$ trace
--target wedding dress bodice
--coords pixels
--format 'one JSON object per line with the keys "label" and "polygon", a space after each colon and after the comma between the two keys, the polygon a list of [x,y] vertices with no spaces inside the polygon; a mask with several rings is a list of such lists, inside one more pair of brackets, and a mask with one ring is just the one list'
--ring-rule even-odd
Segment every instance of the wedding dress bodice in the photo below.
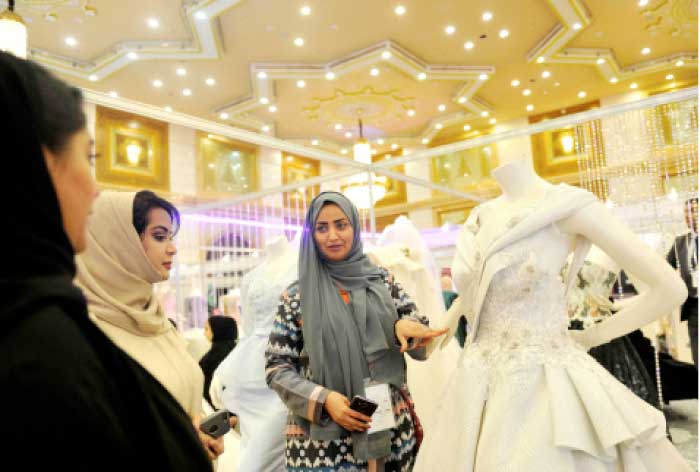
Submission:
{"label": "wedding dress bodice", "polygon": [[249,273],[243,281],[242,288],[242,308],[241,318],[246,335],[269,336],[273,324],[274,316],[277,310],[280,296],[286,288],[296,278],[296,265],[290,261],[275,261],[271,263],[264,263]]}

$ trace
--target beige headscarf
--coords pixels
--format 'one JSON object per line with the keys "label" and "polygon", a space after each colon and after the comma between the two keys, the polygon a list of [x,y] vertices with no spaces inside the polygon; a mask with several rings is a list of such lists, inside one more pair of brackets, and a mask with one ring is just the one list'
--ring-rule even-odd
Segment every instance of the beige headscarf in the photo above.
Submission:
{"label": "beige headscarf", "polygon": [[138,234],[132,224],[134,193],[107,192],[102,193],[93,206],[93,213],[90,220],[87,250],[76,258],[78,270],[76,283],[83,291],[88,301],[88,310],[92,319],[113,341],[161,382],[191,416],[200,413],[203,390],[203,375],[199,367],[187,352],[185,342],[169,322],[160,304],[153,293],[153,284],[164,279],[148,259]]}

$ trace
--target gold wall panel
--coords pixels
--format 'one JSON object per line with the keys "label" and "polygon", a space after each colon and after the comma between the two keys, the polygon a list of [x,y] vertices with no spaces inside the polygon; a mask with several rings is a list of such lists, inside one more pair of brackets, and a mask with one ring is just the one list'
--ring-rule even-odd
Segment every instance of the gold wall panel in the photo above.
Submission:
{"label": "gold wall panel", "polygon": [[437,207],[434,208],[433,215],[434,224],[439,227],[447,223],[458,225],[462,225],[466,221],[473,208],[477,206],[480,203],[476,201],[461,201]]}
{"label": "gold wall panel", "polygon": [[197,131],[197,169],[198,191],[201,195],[213,197],[239,195],[258,191],[257,161],[258,148],[248,143],[244,143],[220,136]]}
{"label": "gold wall panel", "polygon": [[[532,135],[531,139],[534,168],[539,175],[546,178],[560,176],[578,172],[578,156],[576,152],[576,129],[571,126]],[[529,124],[531,124],[600,107],[599,100],[575,106],[528,117]]]}
{"label": "gold wall panel", "polygon": [[[297,183],[320,175],[320,162],[316,160],[298,156],[286,154],[282,156],[281,169],[281,173],[282,185]],[[300,204],[305,200],[307,204],[320,192],[320,184],[306,188],[300,188],[293,192],[284,192],[284,201],[286,205],[293,205],[297,200]]]}
{"label": "gold wall panel", "polygon": [[[392,205],[404,203],[407,201],[406,188],[405,182],[400,180],[387,177],[386,193],[385,197],[375,204],[375,208],[379,208]],[[372,156],[372,161],[377,162],[392,158],[392,156],[399,156],[403,154],[401,148],[393,151]],[[404,174],[405,172],[403,165],[399,165],[389,169],[392,171]]]}
{"label": "gold wall panel", "polygon": [[495,144],[468,149],[436,157],[431,160],[431,177],[433,182],[442,185],[458,190],[473,190],[481,186],[491,184],[491,170],[498,166],[497,148]]}
{"label": "gold wall panel", "polygon": [[97,106],[96,133],[96,149],[100,156],[95,163],[96,178],[98,182],[107,186],[118,186],[122,188],[159,190],[160,191],[170,191],[168,141],[168,124],[163,122],[108,108]]}

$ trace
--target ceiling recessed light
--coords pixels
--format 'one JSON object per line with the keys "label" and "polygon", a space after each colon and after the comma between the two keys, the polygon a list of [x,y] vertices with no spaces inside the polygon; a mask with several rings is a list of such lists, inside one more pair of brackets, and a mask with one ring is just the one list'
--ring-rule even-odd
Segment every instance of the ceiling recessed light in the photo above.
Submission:
{"label": "ceiling recessed light", "polygon": [[665,76],[666,80],[672,80],[674,79],[674,75],[672,74],[668,74]]}
{"label": "ceiling recessed light", "polygon": [[344,155],[348,153],[348,150],[346,148],[342,148],[340,152]]}
{"label": "ceiling recessed light", "polygon": [[220,115],[220,119],[224,120],[228,119],[230,115],[226,112],[221,112]]}
{"label": "ceiling recessed light", "polygon": [[436,125],[435,123],[435,129],[440,130],[444,127],[443,126],[441,123],[437,123]]}
{"label": "ceiling recessed light", "polygon": [[635,82],[634,82],[630,84],[630,88],[632,89],[636,89],[638,88],[638,84]]}
{"label": "ceiling recessed light", "polygon": [[652,50],[648,47],[643,47],[641,51],[641,54],[646,55],[648,55],[651,51]]}
{"label": "ceiling recessed light", "polygon": [[148,28],[149,27],[153,29],[157,29],[160,25],[159,20],[155,18],[149,18],[147,21]]}
{"label": "ceiling recessed light", "polygon": [[513,79],[511,82],[511,86],[514,87],[518,87],[520,85],[520,81],[517,79]]}
{"label": "ceiling recessed light", "polygon": [[378,76],[380,74],[380,70],[379,69],[375,67],[370,70],[370,74],[373,76]]}
{"label": "ceiling recessed light", "polygon": [[560,86],[560,82],[555,82],[554,85],[555,87],[559,87]]}
{"label": "ceiling recessed light", "polygon": [[259,100],[260,103],[264,105],[270,104],[269,103],[269,99],[266,97],[261,97]]}
{"label": "ceiling recessed light", "polygon": [[299,88],[303,88],[307,85],[306,84],[304,80],[298,80],[296,83],[297,87]]}
{"label": "ceiling recessed light", "polygon": [[205,80],[206,85],[210,86],[214,86],[216,83],[215,79],[210,77]]}
{"label": "ceiling recessed light", "polygon": [[377,144],[382,145],[383,145],[385,141],[383,140],[385,139],[380,138],[376,140]]}
{"label": "ceiling recessed light", "polygon": [[427,144],[429,143],[429,139],[428,138],[424,138],[421,140],[422,144]]}
{"label": "ceiling recessed light", "polygon": [[420,81],[426,80],[427,76],[427,74],[423,72],[422,72],[417,75],[417,79]]}
{"label": "ceiling recessed light", "polygon": [[532,93],[530,89],[525,89],[522,91],[522,95],[527,96],[531,95],[531,93]]}
{"label": "ceiling recessed light", "polygon": [[298,37],[294,39],[294,45],[298,47],[302,47],[303,46],[305,42],[303,38],[299,37]]}
{"label": "ceiling recessed light", "polygon": [[329,71],[325,74],[325,78],[328,80],[334,80],[336,76],[335,73]]}
{"label": "ceiling recessed light", "polygon": [[467,102],[467,98],[463,96],[458,99],[458,103],[462,104]]}
{"label": "ceiling recessed light", "polygon": [[534,105],[530,104],[529,103],[526,107],[526,111],[528,111],[529,112],[534,110]]}
{"label": "ceiling recessed light", "polygon": [[199,11],[195,13],[195,18],[199,20],[203,20],[207,19],[207,15],[206,13],[202,11]]}
{"label": "ceiling recessed light", "polygon": [[546,70],[541,73],[541,77],[545,79],[551,77],[551,72],[547,70]]}
{"label": "ceiling recessed light", "polygon": [[110,91],[109,93],[109,97],[110,96],[114,98],[117,98],[118,97],[118,93],[115,91]]}
{"label": "ceiling recessed light", "polygon": [[470,50],[474,48],[474,43],[472,41],[468,41],[464,43],[464,48],[468,50]]}
{"label": "ceiling recessed light", "polygon": [[315,146],[318,146],[319,144],[319,140],[317,139],[315,139],[311,141],[311,144]]}
{"label": "ceiling recessed light", "polygon": [[334,129],[338,131],[342,130],[343,129],[343,125],[339,123],[337,123],[334,125]]}
{"label": "ceiling recessed light", "polygon": [[545,62],[545,58],[544,56],[540,56],[538,57],[536,62],[539,63],[543,63]]}
{"label": "ceiling recessed light", "polygon": [[183,67],[180,67],[176,69],[176,74],[179,76],[184,76],[187,74],[187,70]]}
{"label": "ceiling recessed light", "polygon": [[618,82],[618,78],[614,77],[613,77],[609,80],[611,81],[609,82],[614,84]]}
{"label": "ceiling recessed light", "polygon": [[480,114],[481,117],[487,117],[489,116],[489,112],[487,111],[482,111]]}
{"label": "ceiling recessed light", "polygon": [[268,107],[268,111],[271,113],[276,113],[278,109],[276,105],[271,105]]}
{"label": "ceiling recessed light", "polygon": [[394,143],[391,145],[391,149],[394,150],[398,149],[398,144]]}
{"label": "ceiling recessed light", "polygon": [[157,88],[159,88],[163,86],[163,84],[162,80],[156,79],[153,82],[153,86]]}
{"label": "ceiling recessed light", "polygon": [[440,104],[438,107],[438,109],[440,112],[444,112],[446,110],[446,106],[444,104]]}
{"label": "ceiling recessed light", "polygon": [[411,117],[415,116],[416,113],[414,109],[411,109],[407,110],[407,114],[410,118]]}
{"label": "ceiling recessed light", "polygon": [[479,75],[479,80],[480,80],[484,81],[488,79],[488,75],[484,73],[483,73]]}
{"label": "ceiling recessed light", "polygon": [[182,95],[187,96],[191,96],[192,94],[192,93],[191,89],[187,88],[186,88],[182,90]]}
{"label": "ceiling recessed light", "polygon": [[135,60],[139,58],[138,54],[137,53],[132,51],[127,54],[128,59],[133,60]]}
{"label": "ceiling recessed light", "polygon": [[601,57],[596,60],[596,61],[597,64],[601,65],[605,63],[605,59]]}
{"label": "ceiling recessed light", "polygon": [[572,25],[572,26],[574,30],[580,30],[582,27],[581,23],[577,22]]}
{"label": "ceiling recessed light", "polygon": [[489,11],[487,11],[482,14],[482,20],[486,22],[492,20],[493,16],[493,14]]}
{"label": "ceiling recessed light", "polygon": [[71,47],[75,47],[76,46],[78,42],[77,41],[74,37],[66,37],[64,41],[65,41],[65,44]]}
{"label": "ceiling recessed light", "polygon": [[463,130],[466,131],[470,131],[472,129],[471,125],[467,124],[466,123],[463,127]]}
{"label": "ceiling recessed light", "polygon": [[261,127],[262,131],[266,133],[270,131],[270,127],[269,125],[265,125],[262,128]]}
{"label": "ceiling recessed light", "polygon": [[447,25],[444,30],[446,34],[451,35],[455,33],[456,29],[453,25]]}
{"label": "ceiling recessed light", "polygon": [[257,78],[262,79],[268,78],[266,72],[262,71],[261,71],[257,73]]}
{"label": "ceiling recessed light", "polygon": [[395,7],[394,11],[396,15],[401,16],[405,14],[406,13],[406,9],[403,5],[399,5]]}
{"label": "ceiling recessed light", "polygon": [[173,111],[172,107],[168,106],[165,106],[164,108],[166,112],[171,112]]}
{"label": "ceiling recessed light", "polygon": [[300,14],[304,16],[309,16],[311,13],[311,8],[307,5],[305,5],[300,8]]}
{"label": "ceiling recessed light", "polygon": [[497,120],[495,118],[491,118],[490,120],[489,118],[489,124],[496,124]]}
{"label": "ceiling recessed light", "polygon": [[499,32],[499,37],[502,39],[504,39],[508,37],[509,35],[509,30],[505,29],[501,29]]}
{"label": "ceiling recessed light", "polygon": [[682,67],[684,65],[684,61],[683,60],[680,60],[676,61],[675,65],[678,67]]}
{"label": "ceiling recessed light", "polygon": [[639,0],[638,5],[640,7],[644,7],[648,5],[649,1],[650,0]]}
{"label": "ceiling recessed light", "polygon": [[96,82],[98,80],[98,76],[96,74],[92,74],[89,76],[89,80],[93,82]]}
{"label": "ceiling recessed light", "polygon": [[352,133],[353,132],[348,131],[345,133],[345,137],[347,138],[351,138],[353,136]]}
{"label": "ceiling recessed light", "polygon": [[586,93],[585,91],[579,91],[578,94],[578,98],[585,98],[587,94]]}

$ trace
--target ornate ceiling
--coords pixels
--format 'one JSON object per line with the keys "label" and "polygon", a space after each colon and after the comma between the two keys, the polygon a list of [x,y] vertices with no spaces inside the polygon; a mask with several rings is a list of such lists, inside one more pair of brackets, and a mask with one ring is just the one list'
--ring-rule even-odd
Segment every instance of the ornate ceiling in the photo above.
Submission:
{"label": "ornate ceiling", "polygon": [[[636,89],[658,91],[697,83],[697,0],[547,0],[390,0],[150,0],[18,0],[18,11],[29,23],[31,56],[76,85],[199,116],[342,152],[357,138],[356,119],[361,116],[378,152],[388,151],[391,145],[409,146],[486,131],[496,123],[553,110]],[[400,15],[395,11],[399,5],[406,10]]]}

